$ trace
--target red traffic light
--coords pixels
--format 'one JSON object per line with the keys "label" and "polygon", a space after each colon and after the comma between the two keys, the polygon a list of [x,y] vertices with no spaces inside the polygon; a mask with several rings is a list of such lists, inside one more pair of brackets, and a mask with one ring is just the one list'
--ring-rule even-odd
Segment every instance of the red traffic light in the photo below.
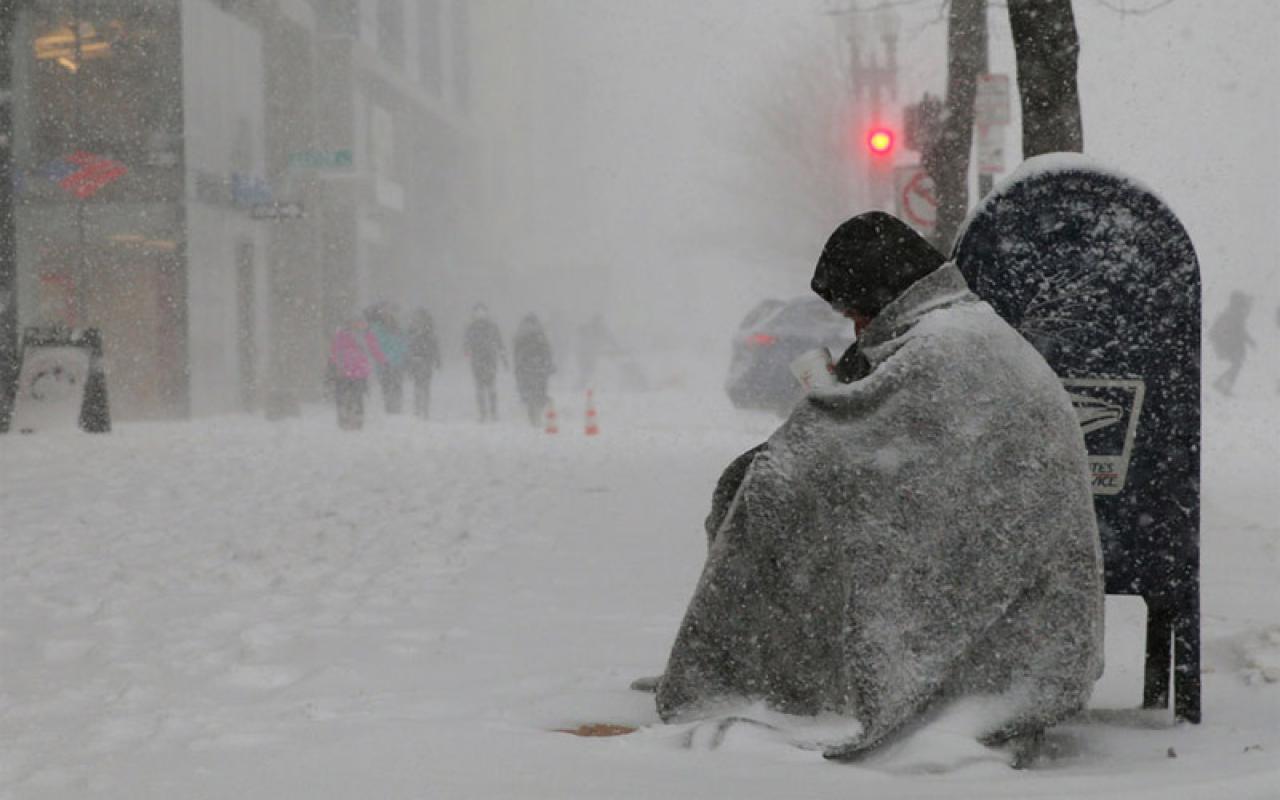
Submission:
{"label": "red traffic light", "polygon": [[867,145],[872,154],[880,156],[887,155],[892,151],[894,144],[894,135],[892,131],[887,128],[879,127],[873,129],[868,133],[867,140]]}

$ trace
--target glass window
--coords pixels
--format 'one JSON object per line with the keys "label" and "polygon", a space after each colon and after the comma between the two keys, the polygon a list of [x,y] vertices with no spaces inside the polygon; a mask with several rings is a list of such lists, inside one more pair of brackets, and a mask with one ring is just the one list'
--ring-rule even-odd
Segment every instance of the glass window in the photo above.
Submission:
{"label": "glass window", "polygon": [[[176,196],[174,177],[180,165],[182,112],[179,27],[176,8],[167,9],[123,2],[100,2],[77,7],[62,3],[42,4],[34,11],[27,90],[23,119],[26,188],[32,189],[34,199],[85,199],[128,196],[132,200]],[[170,173],[165,180],[157,172]]]}
{"label": "glass window", "polygon": [[14,107],[19,275],[23,324],[87,325],[101,329],[114,406],[143,414],[168,414],[181,407],[183,391],[183,227],[180,206],[183,191],[180,20],[177,4],[103,0],[94,3],[46,2],[28,4],[20,14],[21,45],[14,50],[15,68],[23,79],[15,83]]}
{"label": "glass window", "polygon": [[807,299],[792,303],[780,312],[775,321],[777,325],[784,327],[797,327],[801,328],[818,324],[827,324],[840,322],[840,317],[833,312],[828,304],[821,300],[812,300]]}
{"label": "glass window", "polygon": [[776,311],[785,304],[779,300],[765,300],[751,310],[742,321],[739,327],[744,329],[758,324],[771,314]]}

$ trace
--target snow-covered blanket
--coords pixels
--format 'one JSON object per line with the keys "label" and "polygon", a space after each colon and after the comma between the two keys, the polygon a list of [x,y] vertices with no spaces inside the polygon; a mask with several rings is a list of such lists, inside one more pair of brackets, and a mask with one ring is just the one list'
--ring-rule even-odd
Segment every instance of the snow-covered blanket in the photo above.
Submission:
{"label": "snow-covered blanket", "polygon": [[857,720],[861,734],[823,743],[829,757],[848,758],[879,744],[946,697],[999,696],[998,713],[983,735],[991,740],[1042,729],[1082,709],[1102,668],[1103,594],[1101,555],[1078,420],[1058,379],[1033,348],[972,293],[950,263],[920,280],[883,310],[863,333],[859,347],[873,369],[866,378],[811,394],[765,444],[728,467],[708,523],[711,542],[706,564],[676,639],[657,697],[658,711],[670,723],[713,717],[756,701],[789,715],[835,714]]}

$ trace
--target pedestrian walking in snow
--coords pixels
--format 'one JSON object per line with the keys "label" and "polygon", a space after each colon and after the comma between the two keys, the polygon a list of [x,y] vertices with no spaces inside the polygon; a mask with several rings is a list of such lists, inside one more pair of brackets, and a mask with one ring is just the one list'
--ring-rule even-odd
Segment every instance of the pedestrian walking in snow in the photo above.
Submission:
{"label": "pedestrian walking in snow", "polygon": [[518,327],[513,339],[513,353],[514,371],[518,394],[527,411],[531,424],[535,426],[540,424],[549,399],[548,390],[549,376],[555,372],[553,356],[549,339],[538,317],[531,313],[524,317]]}
{"label": "pedestrian walking in snow", "polygon": [[1246,322],[1252,306],[1252,299],[1245,293],[1233,290],[1227,307],[1218,317],[1209,329],[1208,336],[1210,343],[1218,357],[1228,362],[1228,369],[1213,382],[1213,387],[1226,396],[1231,396],[1234,384],[1241,370],[1248,348],[1254,347],[1256,343],[1246,330]]}
{"label": "pedestrian walking in snow", "polygon": [[477,404],[480,421],[497,421],[497,410],[496,375],[499,362],[505,367],[509,367],[507,356],[499,328],[489,316],[487,307],[478,303],[473,310],[473,316],[464,333],[464,354],[469,359],[476,386]]}
{"label": "pedestrian walking in snow", "polygon": [[354,430],[362,428],[364,416],[364,397],[368,387],[368,380],[376,364],[386,361],[378,342],[365,320],[356,318],[337,330],[331,343],[329,360],[339,427],[345,430]]}
{"label": "pedestrian walking in snow", "polygon": [[383,396],[385,409],[388,414],[400,414],[403,406],[403,378],[407,360],[408,342],[399,323],[395,306],[383,303],[369,309],[366,313],[370,328],[386,358],[377,364],[377,375]]}
{"label": "pedestrian walking in snow", "polygon": [[854,759],[912,725],[924,712],[965,696],[991,698],[980,737],[989,743],[1036,733],[1082,709],[1102,668],[1102,564],[1085,453],[1076,415],[1058,378],[1032,346],[971,292],[959,270],[899,219],[876,211],[853,218],[834,231],[819,259],[811,288],[856,327],[857,344],[840,360],[833,385],[814,389],[767,442],[729,464],[716,488],[707,525],[709,554],[657,690],[658,713],[669,723],[734,713],[725,707],[754,700],[791,715],[834,714],[858,720],[861,732],[822,743],[829,758]]}
{"label": "pedestrian walking in snow", "polygon": [[430,314],[424,309],[419,308],[414,313],[409,333],[408,352],[408,369],[414,381],[415,414],[425,420],[429,415],[430,397],[430,386],[434,372],[442,366],[440,349]]}

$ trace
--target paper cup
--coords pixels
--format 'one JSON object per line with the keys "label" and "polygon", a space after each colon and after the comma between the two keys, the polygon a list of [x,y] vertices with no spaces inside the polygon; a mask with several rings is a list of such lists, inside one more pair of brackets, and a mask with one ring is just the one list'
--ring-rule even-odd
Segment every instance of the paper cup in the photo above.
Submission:
{"label": "paper cup", "polygon": [[803,353],[790,363],[790,370],[806,391],[818,388],[834,386],[836,382],[831,354],[825,346]]}

